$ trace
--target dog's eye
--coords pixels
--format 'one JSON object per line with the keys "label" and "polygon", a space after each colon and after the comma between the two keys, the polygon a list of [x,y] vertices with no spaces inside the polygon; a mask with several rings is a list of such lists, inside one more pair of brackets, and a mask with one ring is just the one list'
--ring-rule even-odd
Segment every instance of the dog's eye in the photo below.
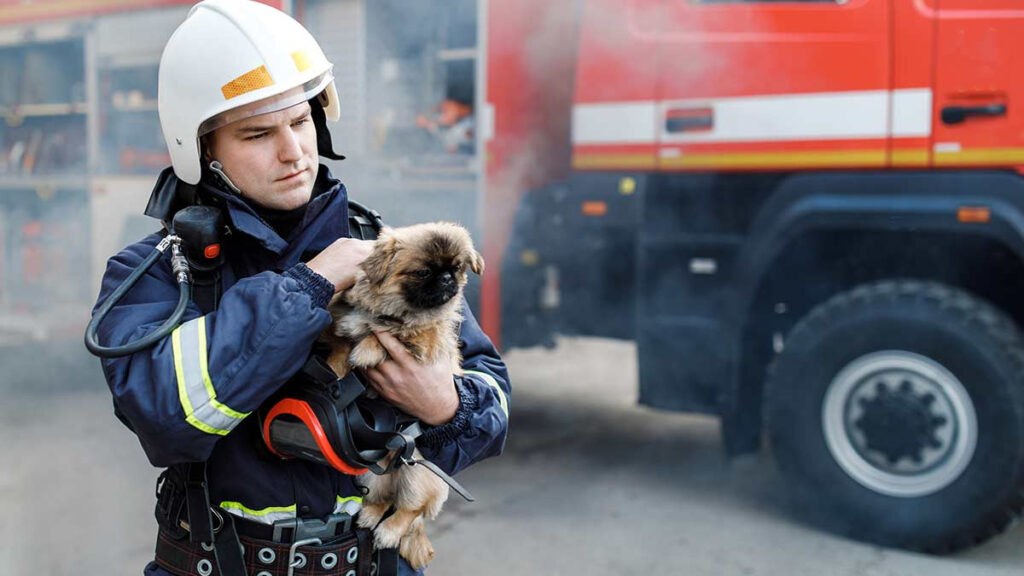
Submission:
{"label": "dog's eye", "polygon": [[428,269],[421,269],[414,272],[414,273],[417,278],[424,279],[428,278],[431,274],[431,271]]}

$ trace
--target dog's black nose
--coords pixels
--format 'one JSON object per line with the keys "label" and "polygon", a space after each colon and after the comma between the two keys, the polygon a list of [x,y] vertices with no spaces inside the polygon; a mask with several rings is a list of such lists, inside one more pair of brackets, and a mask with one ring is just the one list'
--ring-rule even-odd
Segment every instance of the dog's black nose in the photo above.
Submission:
{"label": "dog's black nose", "polygon": [[437,279],[438,285],[442,288],[447,289],[456,286],[457,283],[453,275],[449,272],[443,272]]}

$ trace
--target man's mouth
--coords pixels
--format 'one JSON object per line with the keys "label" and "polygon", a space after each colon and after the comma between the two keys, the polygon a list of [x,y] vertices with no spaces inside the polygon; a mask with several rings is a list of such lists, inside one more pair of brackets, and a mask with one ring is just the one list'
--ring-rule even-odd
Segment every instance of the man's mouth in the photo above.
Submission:
{"label": "man's mouth", "polygon": [[306,172],[306,170],[305,169],[287,175],[283,177],[278,179],[277,181],[287,181],[293,179]]}

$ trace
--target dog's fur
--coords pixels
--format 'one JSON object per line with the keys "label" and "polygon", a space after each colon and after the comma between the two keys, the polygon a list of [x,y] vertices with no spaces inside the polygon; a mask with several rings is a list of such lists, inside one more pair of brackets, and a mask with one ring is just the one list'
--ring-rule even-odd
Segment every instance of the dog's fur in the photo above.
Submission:
{"label": "dog's fur", "polygon": [[[337,297],[330,307],[335,321],[323,338],[332,346],[328,362],[340,378],[353,369],[377,366],[387,358],[387,352],[372,332],[389,332],[407,347],[419,363],[448,362],[453,374],[461,374],[461,357],[457,344],[457,332],[461,318],[461,296],[469,270],[481,275],[484,264],[467,231],[460,226],[441,222],[382,230],[369,257],[362,263],[354,286]],[[398,547],[401,555],[417,570],[434,558],[434,551],[424,531],[424,520],[436,518],[448,495],[448,485],[423,466],[399,466],[394,472],[381,476],[369,473],[359,477],[357,481],[368,489],[357,523],[363,528],[375,529],[375,543],[378,548]],[[392,505],[396,511],[381,523],[383,516]]]}

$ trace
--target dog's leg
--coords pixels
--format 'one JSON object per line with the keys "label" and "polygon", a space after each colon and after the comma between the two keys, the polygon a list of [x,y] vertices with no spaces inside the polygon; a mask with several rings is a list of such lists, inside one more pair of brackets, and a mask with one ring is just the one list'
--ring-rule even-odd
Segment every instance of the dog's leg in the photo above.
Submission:
{"label": "dog's leg", "polygon": [[410,529],[413,522],[422,516],[422,510],[416,510],[396,507],[394,513],[379,524],[375,531],[375,543],[378,549],[398,547],[402,539]]}
{"label": "dog's leg", "polygon": [[327,363],[339,378],[346,376],[350,370],[349,360],[350,346],[345,344],[332,349],[326,360]]}
{"label": "dog's leg", "polygon": [[371,334],[358,342],[352,349],[349,359],[352,365],[359,368],[367,368],[376,366],[383,362],[387,357],[386,351],[375,335]]}
{"label": "dog's leg", "polygon": [[[366,489],[362,506],[357,519],[357,525],[363,528],[372,529],[378,525],[386,512],[393,505],[395,488],[394,479],[389,475],[379,476],[372,473],[367,473],[357,478],[357,483]],[[390,454],[381,464],[386,467],[391,458]]]}
{"label": "dog's leg", "polygon": [[415,519],[411,524],[409,530],[402,539],[399,548],[400,555],[407,560],[413,569],[418,570],[426,566],[435,557],[435,552],[424,530],[424,518],[421,516]]}

